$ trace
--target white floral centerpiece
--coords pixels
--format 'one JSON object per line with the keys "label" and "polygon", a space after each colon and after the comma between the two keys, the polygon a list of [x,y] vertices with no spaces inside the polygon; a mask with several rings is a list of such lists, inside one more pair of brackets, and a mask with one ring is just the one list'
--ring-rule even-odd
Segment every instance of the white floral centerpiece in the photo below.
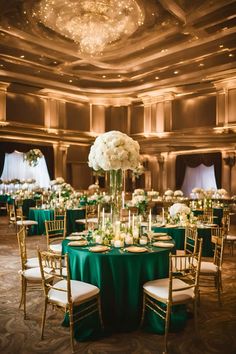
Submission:
{"label": "white floral centerpiece", "polygon": [[140,160],[139,156],[139,152],[140,148],[138,143],[127,135],[119,131],[111,131],[101,135],[97,137],[94,143],[91,147],[88,159],[89,168],[90,167],[97,171],[101,169],[105,171],[116,170],[125,170],[129,169],[133,170],[137,168]]}
{"label": "white floral centerpiece", "polygon": [[23,159],[28,162],[29,165],[34,167],[38,165],[39,161],[39,159],[43,157],[41,150],[37,149],[31,149],[26,153],[24,154]]}
{"label": "white floral centerpiece", "polygon": [[228,193],[225,189],[221,188],[220,190],[219,188],[216,192],[219,198],[226,198],[226,197]]}
{"label": "white floral centerpiece", "polygon": [[133,193],[134,197],[135,196],[141,195],[141,196],[145,194],[145,191],[144,190],[139,188],[140,189],[135,189]]}
{"label": "white floral centerpiece", "polygon": [[174,193],[174,197],[183,197],[184,194],[183,193],[181,190],[175,190]]}
{"label": "white floral centerpiece", "polygon": [[129,169],[133,170],[138,167],[140,160],[139,152],[140,148],[138,143],[127,135],[119,131],[109,131],[97,137],[94,143],[91,147],[88,159],[88,165],[96,171],[101,170],[110,172],[110,193],[112,196],[112,202],[114,209],[113,217],[117,216],[120,210],[121,204],[122,178],[122,171]]}
{"label": "white floral centerpiece", "polygon": [[189,216],[191,212],[191,210],[186,204],[180,203],[174,203],[169,209],[169,213],[171,218],[176,222],[186,223],[188,218],[188,214]]}

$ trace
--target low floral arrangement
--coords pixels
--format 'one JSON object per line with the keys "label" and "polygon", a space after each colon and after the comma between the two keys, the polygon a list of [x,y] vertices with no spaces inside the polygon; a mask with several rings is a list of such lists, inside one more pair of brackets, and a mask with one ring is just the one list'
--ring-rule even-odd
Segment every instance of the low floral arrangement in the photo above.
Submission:
{"label": "low floral arrangement", "polygon": [[119,131],[111,131],[101,135],[97,137],[94,143],[91,147],[90,152],[88,158],[88,163],[91,168],[96,171],[101,170],[105,171],[116,170],[125,170],[129,169],[133,170],[137,168],[139,164],[140,160],[139,153],[140,148],[138,143],[127,135]]}
{"label": "low floral arrangement", "polygon": [[134,195],[131,201],[130,200],[127,204],[128,207],[136,207],[138,210],[138,214],[143,215],[147,212],[148,201],[146,196],[144,195],[146,194],[137,194],[139,195]]}
{"label": "low floral arrangement", "polygon": [[64,178],[60,177],[57,177],[55,180],[51,180],[50,183],[51,186],[60,185],[64,183],[65,183],[65,182]]}
{"label": "low floral arrangement", "polygon": [[174,194],[175,193],[171,190],[169,189],[165,191],[164,196],[167,196],[172,197]]}
{"label": "low floral arrangement", "polygon": [[142,189],[135,189],[133,193],[134,196],[145,195],[145,191]]}
{"label": "low floral arrangement", "polygon": [[175,219],[175,218],[180,216],[183,215],[189,215],[191,211],[191,209],[186,205],[182,203],[174,203],[169,209],[169,213],[171,217]]}
{"label": "low floral arrangement", "polygon": [[32,149],[25,153],[23,159],[28,162],[29,165],[34,167],[38,165],[39,161],[39,159],[43,157],[43,156],[42,152],[38,149]]}
{"label": "low floral arrangement", "polygon": [[183,193],[181,190],[175,190],[174,193],[174,197],[183,197],[184,194]]}
{"label": "low floral arrangement", "polygon": [[157,191],[151,190],[153,191],[148,191],[147,193],[148,197],[155,198],[157,198],[159,196],[159,192]]}

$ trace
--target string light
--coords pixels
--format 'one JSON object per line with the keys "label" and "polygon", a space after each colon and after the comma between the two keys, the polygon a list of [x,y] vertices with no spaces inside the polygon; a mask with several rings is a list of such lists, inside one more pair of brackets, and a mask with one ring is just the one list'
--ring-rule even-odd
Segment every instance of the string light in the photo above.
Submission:
{"label": "string light", "polygon": [[127,37],[133,34],[144,21],[144,13],[136,1],[137,0],[74,0],[42,0],[36,5],[34,14],[43,25],[68,38],[79,44],[81,51],[90,55],[100,55],[105,48],[110,44],[117,41],[123,37]]}

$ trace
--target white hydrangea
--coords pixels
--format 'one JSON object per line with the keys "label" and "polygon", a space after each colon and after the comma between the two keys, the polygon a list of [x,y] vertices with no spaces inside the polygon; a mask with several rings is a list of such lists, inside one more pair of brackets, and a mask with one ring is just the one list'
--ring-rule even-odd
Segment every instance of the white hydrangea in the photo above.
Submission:
{"label": "white hydrangea", "polygon": [[174,192],[173,191],[169,189],[170,190],[166,190],[164,194],[166,196],[173,196]]}
{"label": "white hydrangea", "polygon": [[174,196],[177,197],[182,197],[183,196],[183,192],[180,190],[175,190],[174,192]]}
{"label": "white hydrangea", "polygon": [[190,214],[191,211],[189,207],[186,205],[182,203],[177,203],[173,204],[169,209],[169,212],[171,217],[176,217],[177,215],[181,215],[185,214],[186,215]]}
{"label": "white hydrangea", "polygon": [[97,170],[101,169],[105,171],[122,169],[123,170],[131,169],[132,170],[136,168],[139,164],[139,152],[140,148],[138,143],[131,138],[125,134],[119,131],[111,131],[101,135],[97,137],[94,143],[91,147],[88,159],[89,168],[90,167],[97,171]]}

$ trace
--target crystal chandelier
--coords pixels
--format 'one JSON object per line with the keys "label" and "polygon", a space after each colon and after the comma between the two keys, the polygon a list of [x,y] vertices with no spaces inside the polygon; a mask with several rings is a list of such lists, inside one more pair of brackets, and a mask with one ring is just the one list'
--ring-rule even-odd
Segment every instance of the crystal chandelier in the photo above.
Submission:
{"label": "crystal chandelier", "polygon": [[60,34],[70,39],[79,44],[81,51],[90,55],[96,55],[101,54],[108,45],[123,38],[131,35],[143,24],[144,18],[144,12],[135,0],[47,0],[41,0],[35,8],[34,14],[43,25]]}

